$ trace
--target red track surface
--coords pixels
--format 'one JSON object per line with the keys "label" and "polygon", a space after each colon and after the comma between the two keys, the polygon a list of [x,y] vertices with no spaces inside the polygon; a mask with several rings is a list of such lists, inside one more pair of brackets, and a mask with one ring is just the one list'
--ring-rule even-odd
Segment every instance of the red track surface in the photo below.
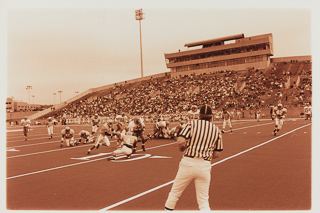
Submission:
{"label": "red track surface", "polygon": [[[173,140],[161,139],[148,141],[146,153],[139,149],[130,161],[120,158],[113,162],[107,160],[116,146],[115,140],[111,139],[111,147],[103,146],[86,156],[86,152],[92,144],[82,144],[72,148],[64,147],[59,149],[60,139],[60,132],[63,126],[55,126],[53,139],[49,140],[45,126],[32,126],[26,142],[20,127],[7,127],[7,210],[14,210],[155,210],[162,210],[175,177],[182,154]],[[271,120],[253,121],[233,121],[233,134],[228,131],[223,134],[224,150],[221,157],[212,161],[212,179],[210,189],[210,205],[213,210],[307,210],[311,209],[311,123],[302,119],[292,120],[288,119],[277,136],[273,136],[272,132],[274,125]],[[196,201],[194,185],[190,183],[177,204],[176,210],[198,210]],[[90,130],[91,126],[84,126],[77,125],[71,126],[75,131],[77,140],[79,131],[83,129]],[[146,133],[153,132],[151,124],[147,126]],[[221,121],[216,123],[221,128]]]}

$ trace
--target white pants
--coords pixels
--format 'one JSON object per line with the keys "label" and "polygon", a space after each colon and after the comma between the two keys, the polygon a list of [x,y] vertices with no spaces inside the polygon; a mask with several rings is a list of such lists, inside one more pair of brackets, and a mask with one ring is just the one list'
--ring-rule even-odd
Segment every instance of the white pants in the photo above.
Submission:
{"label": "white pants", "polygon": [[211,162],[205,160],[201,158],[195,158],[183,157],[180,162],[179,169],[174,181],[172,188],[170,192],[167,200],[164,206],[170,209],[174,209],[176,204],[183,192],[192,180],[196,181],[195,182],[196,194],[198,205],[200,210],[210,210],[209,203],[209,189],[211,177]]}
{"label": "white pants", "polygon": [[98,144],[103,145],[110,146],[110,142],[107,136],[105,135],[99,134],[98,138],[95,144],[96,147]]}
{"label": "white pants", "polygon": [[93,125],[92,127],[92,131],[93,133],[97,132],[98,128],[98,126],[97,125]]}
{"label": "white pants", "polygon": [[[86,142],[91,143],[93,142],[93,137],[82,137],[79,139],[82,139],[80,140],[84,142],[82,143],[88,143]],[[87,142],[87,140],[88,140],[88,141]]]}
{"label": "white pants", "polygon": [[278,127],[276,128],[280,130],[282,128],[283,124],[283,119],[279,119],[277,116],[275,119],[275,126]]}
{"label": "white pants", "polygon": [[113,152],[114,156],[115,155],[123,154],[128,155],[132,154],[132,149],[124,145],[122,147],[114,151]]}
{"label": "white pants", "polygon": [[74,142],[72,138],[68,138],[70,139],[65,139],[65,143],[67,147],[68,146],[69,148],[70,144],[72,147],[74,144]]}
{"label": "white pants", "polygon": [[224,130],[227,124],[228,124],[230,129],[232,129],[231,120],[230,119],[227,119],[223,120],[223,128]]}
{"label": "white pants", "polygon": [[49,136],[53,135],[53,126],[49,126],[47,127],[48,133]]}

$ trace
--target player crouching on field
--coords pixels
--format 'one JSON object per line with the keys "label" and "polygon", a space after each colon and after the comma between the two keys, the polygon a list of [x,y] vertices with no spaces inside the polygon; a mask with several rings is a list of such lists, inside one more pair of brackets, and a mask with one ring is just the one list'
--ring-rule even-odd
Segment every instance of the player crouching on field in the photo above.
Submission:
{"label": "player crouching on field", "polygon": [[275,129],[273,131],[274,136],[276,136],[277,132],[279,132],[283,125],[283,120],[285,117],[287,113],[287,109],[283,107],[283,106],[280,102],[275,110]]}
{"label": "player crouching on field", "polygon": [[182,121],[180,121],[180,124],[170,130],[170,134],[171,138],[175,138],[173,139],[177,140],[177,137],[181,131],[186,125],[187,124]]}
{"label": "player crouching on field", "polygon": [[111,136],[111,137],[115,134],[114,130],[111,125],[112,125],[112,120],[108,120],[107,123],[103,124],[99,132],[98,138],[96,142],[87,152],[87,154],[91,154],[90,153],[94,148],[98,149],[100,145],[106,145],[108,147],[110,146],[110,142],[107,136]]}
{"label": "player crouching on field", "polygon": [[113,151],[113,156],[108,159],[109,161],[113,161],[117,155],[124,154],[126,155],[128,159],[131,158],[131,154],[133,153],[133,143],[134,145],[137,141],[137,137],[136,136],[128,135],[123,134],[119,132],[116,133],[116,138],[118,139],[120,143],[120,147],[117,150]]}
{"label": "player crouching on field", "polygon": [[64,128],[61,132],[62,137],[61,138],[61,142],[60,147],[62,147],[64,142],[64,140],[65,138],[66,146],[74,146],[74,130],[67,126],[67,127]]}
{"label": "player crouching on field", "polygon": [[84,144],[89,143],[93,143],[94,141],[92,134],[85,130],[81,130],[79,134],[80,138],[77,144],[77,145],[81,143],[82,139]]}
{"label": "player crouching on field", "polygon": [[172,137],[170,135],[170,129],[169,131],[168,127],[170,124],[170,122],[169,121],[159,120],[154,126],[154,132],[153,134],[149,133],[148,136],[149,139],[156,138],[168,138]]}

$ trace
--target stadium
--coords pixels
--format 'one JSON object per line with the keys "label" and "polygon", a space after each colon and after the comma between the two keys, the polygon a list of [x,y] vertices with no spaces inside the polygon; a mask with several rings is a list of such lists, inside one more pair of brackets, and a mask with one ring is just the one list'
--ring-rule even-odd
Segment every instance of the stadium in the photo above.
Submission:
{"label": "stadium", "polygon": [[[184,44],[189,50],[164,54],[167,72],[89,89],[63,102],[39,111],[7,115],[7,210],[70,210],[159,211],[164,210],[164,205],[174,179],[182,154],[177,147],[176,139],[167,132],[168,137],[150,137],[146,142],[146,150],[140,149],[142,143],[138,142],[137,151],[127,160],[124,155],[117,156],[114,162],[107,161],[118,146],[115,138],[109,137],[111,145],[93,149],[89,156],[85,151],[94,144],[90,143],[59,147],[62,132],[67,126],[75,132],[74,140],[78,142],[80,130],[85,130],[91,133],[92,117],[97,116],[101,118],[99,126],[109,122],[116,128],[117,116],[126,117],[121,124],[125,128],[132,119],[141,118],[145,124],[144,136],[157,132],[156,126],[159,121],[167,121],[168,129],[174,128],[182,122],[186,123],[190,121],[188,113],[193,107],[198,108],[206,104],[213,108],[213,123],[222,130],[223,122],[223,109],[231,113],[232,129],[227,128],[223,135],[224,151],[220,158],[212,160],[212,176],[209,201],[213,210],[311,210],[311,118],[306,117],[305,107],[312,104],[312,56],[274,57],[273,33],[246,37],[243,33]],[[175,210],[198,210],[194,184],[190,184],[181,197]],[[273,134],[274,122],[271,110],[280,104],[287,109],[283,127],[278,134]],[[27,117],[31,123],[26,139],[22,132],[21,120]],[[53,137],[48,139],[47,128],[48,117],[55,119]],[[14,121],[20,125],[11,125]]]}

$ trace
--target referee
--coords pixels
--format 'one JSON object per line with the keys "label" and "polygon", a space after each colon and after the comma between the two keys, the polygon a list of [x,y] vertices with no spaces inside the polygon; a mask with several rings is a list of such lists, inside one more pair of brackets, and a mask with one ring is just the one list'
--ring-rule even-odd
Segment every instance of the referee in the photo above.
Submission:
{"label": "referee", "polygon": [[210,122],[213,116],[211,106],[205,105],[200,108],[199,120],[194,120],[187,124],[181,131],[177,140],[180,151],[183,151],[183,157],[180,162],[178,171],[171,190],[165,204],[165,210],[174,210],[175,206],[181,195],[190,182],[193,180],[195,181],[196,194],[198,205],[200,210],[210,210],[209,201],[209,189],[211,177],[211,160],[220,156],[220,154],[223,149],[223,144],[220,129]]}

